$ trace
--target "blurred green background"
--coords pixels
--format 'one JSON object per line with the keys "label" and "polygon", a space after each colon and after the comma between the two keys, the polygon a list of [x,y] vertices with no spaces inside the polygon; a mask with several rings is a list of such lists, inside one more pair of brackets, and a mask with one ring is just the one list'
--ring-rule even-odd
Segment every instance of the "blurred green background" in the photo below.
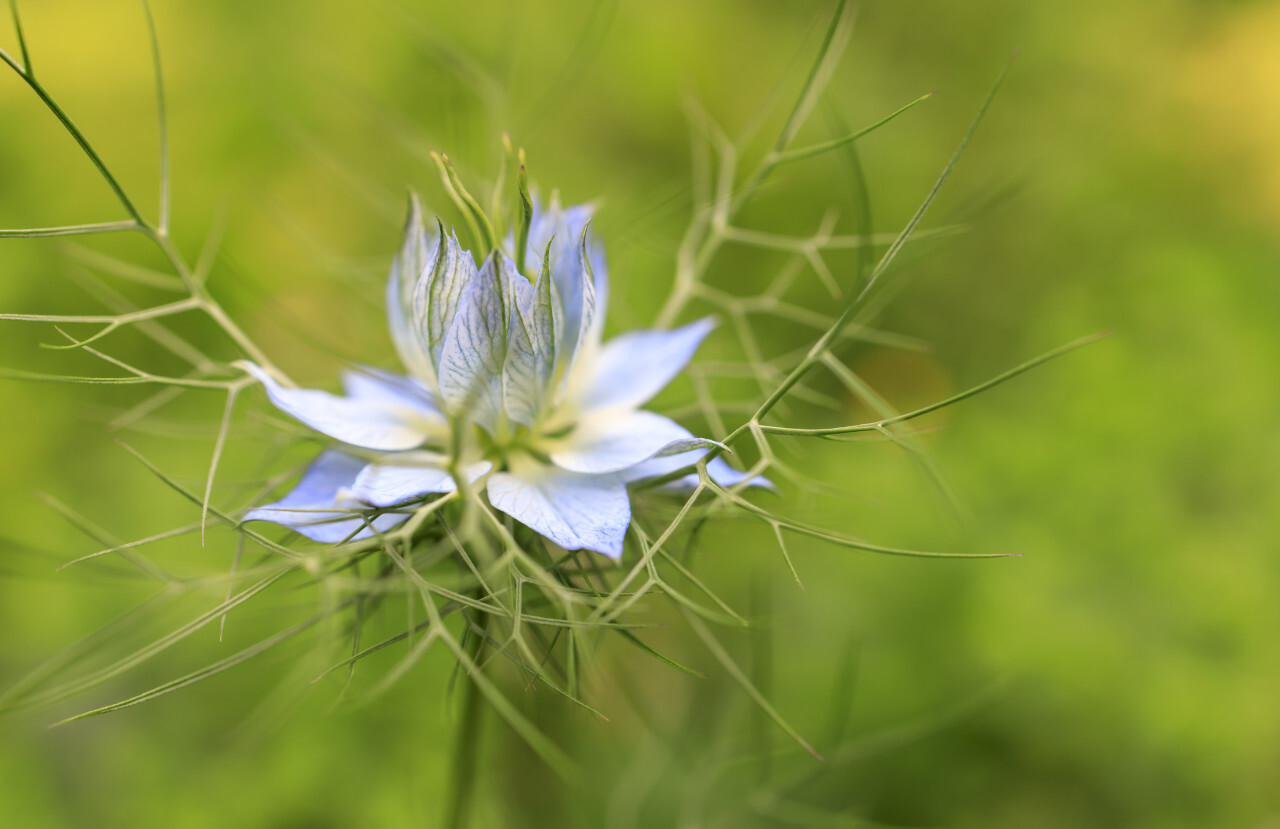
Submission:
{"label": "blurred green background", "polygon": [[[1004,88],[926,224],[967,223],[968,233],[914,249],[879,326],[930,342],[928,354],[859,348],[848,361],[902,409],[948,395],[1077,336],[1112,328],[1112,337],[945,412],[925,439],[964,505],[959,519],[905,454],[879,443],[798,447],[789,462],[856,498],[811,498],[784,484],[780,508],[887,545],[1023,555],[994,561],[944,562],[879,558],[796,539],[791,550],[806,589],[797,588],[763,524],[721,521],[700,538],[699,571],[762,622],[759,636],[721,631],[795,727],[830,759],[822,767],[761,723],[747,699],[678,625],[655,639],[708,677],[681,676],[632,650],[604,649],[594,682],[609,724],[545,698],[526,701],[592,773],[583,791],[564,792],[496,721],[488,725],[477,825],[703,826],[1280,827],[1280,601],[1279,509],[1280,407],[1280,3],[1179,1],[1049,3],[976,0],[962,4],[863,2],[851,46],[802,142],[827,139],[830,114],[857,127],[930,90],[932,100],[858,144],[877,232],[896,232],[930,187],[1008,55],[1021,51]],[[176,240],[192,260],[212,227],[226,223],[211,289],[299,382],[331,385],[336,357],[392,366],[380,296],[409,185],[444,205],[427,153],[442,148],[473,182],[493,175],[502,130],[529,151],[532,179],[573,203],[596,198],[612,276],[610,331],[649,324],[665,295],[691,198],[685,96],[694,96],[733,134],[765,111],[763,137],[777,130],[813,56],[832,5],[815,2],[282,2],[155,0],[172,124]],[[284,648],[216,679],[122,713],[46,731],[51,721],[137,692],[228,654],[211,629],[85,696],[0,719],[0,811],[7,826],[343,827],[437,825],[446,791],[453,714],[447,659],[437,654],[373,705],[329,712],[337,684],[308,685],[318,670],[306,646]],[[0,630],[0,683],[7,685],[157,590],[113,564],[54,569],[101,546],[59,517],[37,493],[65,502],[120,539],[190,524],[198,516],[115,444],[110,419],[146,394],[136,389],[38,385],[0,380]],[[154,213],[156,136],[145,20],[134,2],[49,0],[22,6],[35,68],[148,212]],[[0,79],[0,228],[119,219],[109,192],[34,97],[10,72]],[[0,311],[77,313],[101,307],[78,286],[88,249],[160,266],[142,239],[0,241]],[[834,206],[847,233],[857,209],[847,167],[834,155],[788,168],[741,219],[746,226],[808,234]],[[121,437],[198,486],[222,400],[193,394]],[[61,372],[96,371],[91,359],[38,348],[58,336],[48,325],[0,325],[0,365]],[[293,589],[230,617],[227,638],[252,641],[315,608],[315,592]],[[178,570],[224,572],[235,549],[226,531],[169,544],[163,559]],[[717,284],[759,291],[779,263],[736,251],[712,273]],[[127,332],[112,341],[110,353],[172,371],[176,360]],[[217,588],[161,612],[143,631],[155,636],[221,599]],[[248,438],[228,462],[226,499],[263,447]],[[243,417],[245,434],[270,433],[258,398]],[[209,329],[182,329],[221,357],[233,354]],[[804,277],[797,300],[820,307],[821,286]],[[112,637],[91,650],[121,656],[132,640]],[[776,781],[818,774],[770,800]],[[16,54],[13,30],[0,24],[0,44]],[[780,332],[770,354],[801,344]],[[754,755],[762,732],[778,752]]]}

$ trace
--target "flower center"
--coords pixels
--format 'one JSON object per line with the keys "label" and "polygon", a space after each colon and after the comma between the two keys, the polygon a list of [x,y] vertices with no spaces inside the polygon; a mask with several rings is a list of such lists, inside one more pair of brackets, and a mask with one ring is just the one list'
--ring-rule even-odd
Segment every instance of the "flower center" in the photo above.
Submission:
{"label": "flower center", "polygon": [[478,446],[484,458],[491,461],[498,470],[508,468],[511,457],[522,454],[527,455],[544,464],[551,464],[548,444],[569,436],[577,426],[574,421],[564,425],[562,422],[551,429],[537,428],[532,429],[521,424],[504,430],[505,434],[496,437],[479,427],[473,428]]}

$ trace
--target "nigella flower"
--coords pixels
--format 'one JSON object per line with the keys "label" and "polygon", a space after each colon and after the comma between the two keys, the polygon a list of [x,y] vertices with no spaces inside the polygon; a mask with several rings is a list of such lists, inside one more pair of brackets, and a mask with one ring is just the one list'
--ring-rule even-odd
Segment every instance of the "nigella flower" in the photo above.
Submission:
{"label": "nigella flower", "polygon": [[[371,370],[346,373],[344,398],[322,391],[286,388],[255,364],[241,364],[263,383],[271,401],[284,412],[342,444],[321,454],[292,492],[279,502],[250,511],[245,519],[275,521],[323,543],[365,537],[391,529],[406,518],[407,510],[376,513],[369,522],[356,509],[397,507],[457,488],[454,473],[485,494],[492,506],[566,549],[586,549],[619,558],[631,516],[627,483],[672,472],[697,461],[714,442],[696,437],[669,418],[640,409],[684,368],[714,324],[707,318],[678,329],[633,331],[601,344],[606,275],[602,249],[588,242],[589,206],[562,209],[554,202],[533,216],[524,258],[535,277],[531,282],[500,249],[491,253],[480,267],[452,233],[426,231],[416,198],[412,203],[403,244],[393,264],[386,297],[391,335],[408,377]],[[718,458],[707,463],[708,474],[724,486],[740,482],[745,476]],[[668,486],[690,488],[698,482],[692,474]]]}

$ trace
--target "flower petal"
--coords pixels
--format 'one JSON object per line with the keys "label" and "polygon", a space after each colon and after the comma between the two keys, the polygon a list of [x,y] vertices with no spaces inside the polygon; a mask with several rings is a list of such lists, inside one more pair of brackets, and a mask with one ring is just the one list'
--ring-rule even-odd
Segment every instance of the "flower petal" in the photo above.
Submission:
{"label": "flower petal", "polygon": [[[693,464],[706,453],[705,449],[656,457],[623,470],[619,473],[627,483],[668,474],[682,468]],[[713,481],[722,486],[729,487],[748,479],[749,475],[732,467],[722,457],[716,457],[707,463],[707,471]],[[690,491],[700,483],[699,475],[695,472],[662,485],[661,489],[672,491]],[[748,486],[776,489],[770,480],[760,476],[754,476]]]}
{"label": "flower petal", "polygon": [[431,391],[420,382],[410,377],[404,377],[367,366],[359,366],[355,369],[344,371],[342,378],[343,388],[349,398],[383,402],[410,407],[420,411],[425,419],[440,430],[440,436],[447,435],[447,421]]}
{"label": "flower petal", "polygon": [[536,336],[533,315],[533,289],[525,278],[516,273],[510,279],[512,300],[510,309],[506,352],[502,367],[502,394],[504,410],[512,420],[531,426],[541,409],[543,385],[539,370],[539,343],[535,342]]}
{"label": "flower petal", "polygon": [[438,377],[445,343],[470,286],[477,275],[477,269],[471,253],[461,247],[455,233],[445,234],[441,225],[440,241],[428,267],[417,284],[413,298],[414,315],[418,323],[418,333]]}
{"label": "flower petal", "polygon": [[598,337],[604,314],[597,314],[595,309],[606,307],[607,275],[602,246],[593,241],[589,242],[587,231],[594,209],[590,204],[562,208],[554,197],[544,210],[536,204],[525,261],[540,271],[544,266],[543,256],[550,242],[549,268],[562,304],[565,324],[561,333],[561,360],[568,364],[579,348],[586,330],[586,341]]}
{"label": "flower petal", "polygon": [[506,358],[503,369],[503,390],[506,413],[517,422],[531,427],[543,412],[556,367],[559,334],[563,329],[563,312],[559,305],[555,284],[545,263],[535,285],[530,287],[526,279],[514,274],[511,279],[514,297]]}
{"label": "flower petal", "polygon": [[411,194],[409,211],[401,249],[393,261],[387,288],[387,310],[391,337],[402,362],[410,373],[429,384],[434,384],[435,372],[429,350],[421,335],[425,325],[415,311],[414,297],[420,281],[430,273],[431,251],[439,248],[440,234],[433,240],[424,225],[421,206],[416,194]]}
{"label": "flower petal", "polygon": [[566,472],[529,461],[512,463],[510,472],[495,473],[489,478],[486,488],[490,502],[494,507],[568,550],[587,549],[618,559],[622,556],[624,538],[630,522],[630,504],[625,484],[619,475],[583,475]]}
{"label": "flower petal", "polygon": [[363,460],[335,450],[330,450],[321,454],[304,474],[296,487],[280,501],[251,510],[244,516],[243,521],[264,520],[288,527],[313,540],[325,543],[336,543],[348,539],[356,540],[371,537],[375,532],[386,532],[406,520],[407,514],[386,513],[375,516],[370,523],[363,516],[349,512],[325,512],[330,509],[350,509],[360,507],[347,497],[346,488],[352,484],[365,464]]}
{"label": "flower petal", "polygon": [[703,441],[670,419],[647,410],[598,412],[584,415],[570,434],[563,439],[547,442],[541,447],[560,468],[575,472],[597,474],[617,471],[649,459],[665,451],[685,451],[700,445],[716,445],[711,441]]}
{"label": "flower petal", "polygon": [[237,364],[262,382],[272,403],[278,408],[319,432],[351,445],[386,451],[411,449],[422,444],[429,437],[432,416],[439,414],[427,408],[370,398],[344,398],[319,390],[284,388],[256,364],[242,361]]}
{"label": "flower petal", "polygon": [[[457,488],[455,482],[444,467],[448,460],[446,456],[428,452],[408,452],[389,455],[383,460],[369,464],[362,469],[350,488],[350,497],[377,507],[388,507],[416,500],[430,494],[451,492]],[[465,472],[469,480],[473,482],[492,470],[491,462],[483,461],[466,467]]]}
{"label": "flower petal", "polygon": [[579,359],[586,359],[589,365],[598,350],[604,318],[604,308],[600,305],[590,259],[587,250],[588,228],[584,226],[578,239],[578,248],[575,256],[577,279],[581,284],[576,337],[573,333],[573,322],[567,305],[565,310],[566,328],[561,338],[567,341],[562,349],[567,367],[571,367],[573,362]]}
{"label": "flower petal", "polygon": [[603,345],[592,367],[593,374],[579,404],[584,411],[618,406],[637,407],[648,401],[666,386],[687,364],[715,323],[712,318],[706,318],[674,330],[645,330],[629,332],[616,337]]}
{"label": "flower petal", "polygon": [[502,369],[506,355],[510,308],[514,304],[512,279],[524,279],[515,272],[514,266],[501,252],[495,252],[485,262],[463,297],[456,316],[445,340],[439,364],[439,382],[441,395],[452,414],[469,416],[473,421],[492,431],[503,412]]}

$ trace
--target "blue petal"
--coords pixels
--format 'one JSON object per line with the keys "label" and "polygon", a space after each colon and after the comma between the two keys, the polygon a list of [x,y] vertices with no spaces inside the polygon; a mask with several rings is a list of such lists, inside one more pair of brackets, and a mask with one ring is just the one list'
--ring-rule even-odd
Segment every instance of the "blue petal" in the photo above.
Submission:
{"label": "blue petal", "polygon": [[321,454],[303,476],[296,487],[280,501],[249,511],[242,521],[265,520],[288,527],[313,540],[325,543],[336,543],[348,539],[357,540],[370,537],[375,532],[386,532],[403,522],[408,516],[404,514],[384,513],[367,522],[362,516],[348,512],[324,512],[330,509],[350,509],[360,507],[348,498],[346,490],[354,481],[365,464],[363,460],[332,449]]}
{"label": "blue petal", "polygon": [[540,412],[544,386],[539,369],[539,349],[533,316],[533,289],[521,275],[513,274],[510,281],[512,302],[510,309],[506,351],[502,368],[502,386],[504,410],[512,420],[531,426]]}
{"label": "blue petal", "polygon": [[702,441],[670,419],[652,412],[640,411],[587,414],[568,436],[556,441],[547,441],[541,447],[560,468],[574,472],[596,474],[617,471],[649,459],[667,450],[687,450]]}
{"label": "blue petal", "polygon": [[477,268],[470,252],[462,248],[455,233],[443,234],[427,270],[419,281],[413,297],[414,314],[419,326],[419,334],[438,376],[446,340],[468,292],[477,275]]}
{"label": "blue petal", "polygon": [[[684,467],[692,465],[708,451],[700,448],[699,450],[653,458],[619,472],[627,483],[668,474]],[[748,479],[748,474],[733,468],[722,457],[716,457],[706,464],[709,477],[719,485],[729,487]],[[692,491],[700,482],[699,475],[695,472],[664,484],[661,489],[673,491]],[[765,477],[755,476],[748,486],[775,489],[774,485]]]}
{"label": "blue petal", "polygon": [[586,410],[623,406],[633,408],[644,404],[665,387],[687,364],[715,323],[712,318],[705,318],[681,328],[669,331],[655,330],[633,331],[616,337],[603,345],[592,367],[593,374],[580,405]]}
{"label": "blue petal", "polygon": [[[350,488],[350,497],[377,507],[389,507],[416,500],[430,494],[453,492],[456,488],[454,480],[444,468],[447,458],[435,453],[419,452],[389,454],[383,460],[365,465]],[[491,470],[492,464],[488,460],[467,466],[465,471],[469,481],[474,482]]]}
{"label": "blue petal", "polygon": [[560,297],[564,314],[564,326],[561,336],[562,352],[561,359],[568,361],[579,347],[583,329],[597,333],[603,314],[595,315],[595,308],[606,308],[607,276],[602,246],[584,236],[595,208],[587,204],[564,209],[554,198],[545,209],[535,208],[526,258],[531,267],[541,270],[544,251],[552,240],[549,269]]}
{"label": "blue petal", "polygon": [[510,472],[493,473],[487,484],[488,497],[493,506],[567,550],[584,549],[598,552],[616,559],[621,558],[624,538],[630,522],[630,504],[625,484],[619,475],[578,475],[527,461],[513,464]]}
{"label": "blue petal", "polygon": [[[587,228],[584,227],[579,238],[577,259],[578,267],[577,273],[581,283],[581,298],[577,337],[563,350],[568,352],[567,366],[583,354],[590,354],[592,359],[600,341],[604,316],[604,307],[600,304],[587,250]],[[566,320],[566,328],[562,339],[573,335]]]}
{"label": "blue petal", "polygon": [[430,271],[432,249],[439,247],[438,240],[430,237],[423,223],[421,206],[416,194],[411,194],[409,211],[401,249],[393,261],[387,288],[387,310],[391,337],[402,362],[411,374],[428,383],[434,383],[434,368],[426,344],[421,335],[424,327],[414,308],[414,296],[420,282]]}
{"label": "blue petal", "polygon": [[518,275],[512,275],[513,302],[506,358],[503,369],[503,389],[506,412],[512,420],[532,427],[543,412],[557,363],[558,333],[563,330],[563,312],[559,306],[555,283],[544,267],[534,287]]}
{"label": "blue petal", "polygon": [[359,366],[355,369],[344,371],[342,378],[343,388],[349,398],[381,401],[417,409],[425,413],[432,412],[438,416],[439,422],[447,428],[447,424],[431,391],[416,379],[397,375],[367,366]]}
{"label": "blue petal", "polygon": [[441,395],[452,414],[469,416],[473,421],[492,431],[503,413],[502,370],[506,354],[510,310],[514,302],[513,279],[524,279],[515,272],[513,264],[499,252],[495,252],[486,261],[464,295],[444,343],[439,363],[439,384]]}
{"label": "blue petal", "polygon": [[368,398],[343,398],[318,390],[284,388],[257,365],[243,361],[237,364],[262,382],[272,403],[283,411],[316,430],[338,440],[355,446],[386,451],[411,449],[424,443],[433,428],[432,418],[439,415],[431,409]]}

